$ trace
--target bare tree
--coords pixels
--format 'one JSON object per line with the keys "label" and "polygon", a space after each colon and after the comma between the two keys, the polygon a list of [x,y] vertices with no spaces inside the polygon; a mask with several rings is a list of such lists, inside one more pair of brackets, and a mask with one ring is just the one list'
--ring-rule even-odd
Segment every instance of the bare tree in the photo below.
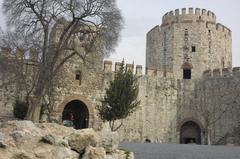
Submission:
{"label": "bare tree", "polygon": [[[21,71],[13,71],[13,74],[19,73],[27,88],[31,90],[27,91],[32,95],[32,99],[29,102],[30,106],[28,111],[27,118],[35,122],[39,122],[41,108],[44,101],[44,97],[52,88],[53,79],[54,79],[63,65],[71,58],[77,55],[83,62],[88,55],[96,50],[106,55],[113,50],[117,43],[119,37],[119,33],[122,27],[122,18],[119,9],[117,8],[115,0],[31,0],[4,0],[3,4],[3,8],[6,15],[8,29],[1,34],[1,46],[13,49],[11,50],[24,49],[25,53],[20,61],[18,52],[12,53],[16,59],[13,63],[18,67],[21,60],[21,64],[25,63],[32,66],[34,74],[30,73],[30,74],[23,70]],[[33,56],[33,52],[37,52],[34,62],[27,62],[24,59]],[[31,87],[27,86],[31,83]],[[34,49],[34,51],[29,51]]]}
{"label": "bare tree", "polygon": [[[216,82],[215,81],[217,80],[213,79],[209,79],[201,83],[201,87],[197,89],[200,91],[198,92],[202,92],[202,96],[198,99],[200,99],[199,103],[194,106],[196,107],[193,107],[198,114],[203,119],[204,123],[205,132],[204,133],[205,140],[205,144],[212,145],[213,143],[213,127],[224,118],[227,114],[232,112],[233,110],[238,111],[239,109],[239,93],[235,93],[235,91],[230,89],[236,89],[240,87],[239,81],[237,80],[233,77],[226,79],[225,81],[224,77],[220,82],[221,79]],[[228,81],[231,81],[231,87],[228,86]],[[214,98],[211,98],[211,95],[214,95]]]}

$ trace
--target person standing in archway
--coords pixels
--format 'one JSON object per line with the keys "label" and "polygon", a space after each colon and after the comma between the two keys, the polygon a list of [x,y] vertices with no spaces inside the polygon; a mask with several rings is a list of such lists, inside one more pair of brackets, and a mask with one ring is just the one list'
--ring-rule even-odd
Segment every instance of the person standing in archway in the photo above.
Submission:
{"label": "person standing in archway", "polygon": [[73,124],[74,118],[74,117],[72,113],[73,112],[70,112],[69,117],[68,119],[63,120],[63,125],[69,127],[74,127],[74,122]]}

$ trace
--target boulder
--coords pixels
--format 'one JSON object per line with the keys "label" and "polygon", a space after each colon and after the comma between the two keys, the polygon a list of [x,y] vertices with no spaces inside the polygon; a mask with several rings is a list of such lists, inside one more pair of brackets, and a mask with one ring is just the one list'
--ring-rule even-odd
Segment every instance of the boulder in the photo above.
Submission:
{"label": "boulder", "polygon": [[31,159],[34,157],[30,156],[24,152],[19,152],[21,153],[17,153],[13,155],[13,159]]}
{"label": "boulder", "polygon": [[92,129],[86,129],[78,130],[53,123],[41,123],[35,124],[30,121],[9,121],[0,123],[0,159],[80,159],[126,159],[126,153],[117,149],[118,144],[119,140],[118,134],[108,129],[104,129],[100,132],[96,132]]}
{"label": "boulder", "polygon": [[37,159],[79,159],[79,154],[76,152],[69,149],[65,147],[53,146],[50,145],[46,146],[48,145],[44,145],[40,147],[39,147],[34,150],[34,155],[36,158]]}
{"label": "boulder", "polygon": [[14,131],[9,135],[12,136],[15,141],[19,143],[22,142],[27,139],[30,139],[30,136],[26,133],[22,131],[17,130],[15,131]]}
{"label": "boulder", "polygon": [[100,138],[100,146],[104,147],[107,153],[110,153],[115,151],[119,148],[118,147],[120,140],[119,134],[116,132],[112,132],[110,128],[107,126],[105,126],[99,133],[98,131]]}
{"label": "boulder", "polygon": [[86,147],[91,146],[97,146],[97,145],[99,141],[99,137],[96,132],[92,129],[83,129],[81,130],[75,131],[67,137],[66,138],[68,141],[68,143],[71,148],[72,149],[80,153],[82,153]]}
{"label": "boulder", "polygon": [[42,137],[41,142],[42,142],[52,145],[56,144],[56,140],[54,136],[50,134],[48,135],[46,135]]}
{"label": "boulder", "polygon": [[54,158],[59,159],[77,159],[81,158],[79,157],[80,155],[76,152],[64,147],[59,147],[56,151],[56,155],[55,155],[56,157]]}
{"label": "boulder", "polygon": [[82,158],[83,159],[106,159],[106,150],[105,152],[104,148],[100,147],[96,147],[88,146],[86,149],[86,150]]}
{"label": "boulder", "polygon": [[77,131],[74,128],[70,127],[65,127],[65,126],[54,123],[37,123],[36,126],[42,130],[47,134],[54,134],[54,136],[58,136],[60,137],[67,136],[74,132],[75,131]]}
{"label": "boulder", "polygon": [[11,121],[3,122],[0,127],[2,132],[6,132],[21,131],[21,133],[27,134],[28,136],[37,137],[41,137],[44,132],[39,128],[31,121],[23,120],[25,121],[20,121],[14,120],[16,121]]}

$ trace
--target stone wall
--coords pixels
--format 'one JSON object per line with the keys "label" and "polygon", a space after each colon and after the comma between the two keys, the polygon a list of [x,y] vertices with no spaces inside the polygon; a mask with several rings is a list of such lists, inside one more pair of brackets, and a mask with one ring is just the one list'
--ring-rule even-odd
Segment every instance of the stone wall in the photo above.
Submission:
{"label": "stone wall", "polygon": [[[237,132],[232,131],[238,127],[240,119],[238,113],[239,115],[240,107],[239,108],[240,101],[239,97],[240,91],[240,79],[239,68],[234,68],[232,69],[223,69],[223,75],[220,71],[217,73],[210,72],[210,74],[204,74],[202,79],[196,80],[178,80],[178,108],[177,115],[178,127],[180,127],[184,122],[193,120],[202,126],[203,130],[201,130],[207,132],[207,120],[209,120],[210,125],[209,125],[212,143],[218,144],[222,138],[230,137]],[[231,141],[238,145],[240,143],[237,141]],[[204,140],[204,136],[202,136],[202,143],[206,142]],[[224,144],[228,143],[227,139]]]}
{"label": "stone wall", "polygon": [[[192,121],[198,124],[201,129],[201,134],[202,144],[207,142],[206,137],[207,126],[206,123],[206,113],[209,113],[207,120],[210,120],[209,130],[210,129],[211,139],[213,144],[218,144],[221,140],[232,136],[235,130],[239,125],[240,118],[238,116],[240,109],[239,105],[240,101],[239,95],[240,93],[240,79],[239,68],[225,69],[214,69],[214,71],[205,71],[201,79],[178,79],[172,78],[172,74],[167,74],[168,76],[164,77],[162,72],[158,70],[147,69],[146,74],[142,75],[140,73],[139,86],[139,99],[141,102],[136,112],[126,119],[122,128],[119,130],[122,140],[133,141],[144,141],[148,138],[151,142],[174,143],[179,143],[180,139],[180,133],[181,127],[185,122]],[[112,69],[106,69],[104,79],[106,88],[110,80],[114,79]],[[105,68],[112,68],[112,63],[110,62],[105,63]],[[226,139],[222,144],[229,143]],[[140,72],[139,69],[135,73]]]}
{"label": "stone wall", "polygon": [[175,142],[174,129],[176,122],[176,88],[174,79],[166,78],[160,80],[155,76],[150,77],[144,76],[139,80],[140,84],[139,99],[141,102],[136,112],[127,119],[125,120],[124,125],[121,131],[124,139],[127,140],[144,141],[148,139],[153,142]]}
{"label": "stone wall", "polygon": [[[172,73],[167,73],[165,78],[160,70],[156,70],[148,69],[146,71],[146,75],[141,74],[142,71],[140,66],[138,65],[135,70],[135,73],[140,76],[139,81],[139,97],[138,97],[141,102],[136,112],[124,120],[124,124],[119,131],[122,140],[129,141],[143,141],[143,142],[147,139],[152,142],[173,143],[177,143],[176,138],[176,134],[175,130],[176,124],[177,102],[177,86],[176,80],[172,78]],[[105,69],[104,83],[107,88],[109,81],[113,79],[114,72],[109,68],[112,68],[112,62],[106,62],[105,65],[106,71]],[[118,63],[116,63],[114,70],[118,69]]]}
{"label": "stone wall", "polygon": [[7,75],[5,74],[1,74],[0,72],[0,80],[1,78],[0,83],[0,117],[3,116],[5,116],[12,115],[13,109],[13,103],[15,102],[16,96],[16,91],[14,85],[10,84],[4,84],[10,79],[5,77],[8,77],[4,75]]}

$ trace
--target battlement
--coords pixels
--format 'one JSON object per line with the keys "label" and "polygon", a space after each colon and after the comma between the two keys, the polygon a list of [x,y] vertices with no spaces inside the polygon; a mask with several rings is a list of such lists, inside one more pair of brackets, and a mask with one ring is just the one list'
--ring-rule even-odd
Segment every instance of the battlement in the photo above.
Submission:
{"label": "battlement", "polygon": [[162,22],[163,24],[168,23],[176,22],[180,20],[181,21],[188,20],[192,20],[207,21],[216,22],[216,15],[211,11],[209,11],[205,9],[195,8],[197,9],[191,8],[183,8],[180,10],[181,9],[177,9],[174,11],[167,12],[162,18]]}
{"label": "battlement", "polygon": [[39,56],[37,51],[34,49],[32,49],[28,51],[26,51],[23,49],[17,48],[19,49],[13,50],[11,48],[1,47],[0,53],[4,56],[10,58],[22,59],[33,62],[37,62],[38,60],[38,56]]}
{"label": "battlement", "polygon": [[149,35],[152,35],[160,33],[160,29],[161,29],[159,25],[156,26],[150,30],[147,34],[147,37],[152,37]]}
{"label": "battlement", "polygon": [[206,78],[210,78],[225,77],[236,76],[240,76],[240,67],[235,67],[231,68],[223,68],[221,69],[219,68],[211,70],[205,70],[203,73],[203,77]]}
{"label": "battlement", "polygon": [[[154,77],[165,78],[163,77],[169,78],[173,78],[173,72],[171,71],[164,71],[151,68],[145,68],[145,74],[143,74],[143,69],[142,65],[138,65],[134,66],[133,64],[126,64],[126,68],[132,70],[133,73],[140,76],[145,76]],[[104,73],[112,73],[118,70],[119,70],[120,66],[121,66],[121,62],[115,62],[115,67],[113,68],[112,69],[113,63],[112,61],[105,60],[104,63]]]}
{"label": "battlement", "polygon": [[[177,9],[174,11],[167,12],[162,18],[162,23],[161,27],[168,26],[175,23],[195,23],[193,22],[200,23],[205,23],[207,29],[216,29],[216,31],[222,32],[227,34],[230,35],[231,35],[231,30],[225,26],[219,23],[216,23],[216,15],[211,11],[209,11],[205,9],[196,8],[196,9],[191,8],[185,9],[187,8],[182,8],[181,11],[181,13],[179,9]],[[157,30],[157,27],[154,27],[149,33],[153,32],[154,34]]]}
{"label": "battlement", "polygon": [[231,35],[231,30],[227,27],[220,23],[216,23],[218,24],[211,22],[206,22],[206,28],[211,29],[213,28],[217,30],[216,31],[225,33],[229,35]]}
{"label": "battlement", "polygon": [[219,31],[227,32],[227,33],[231,34],[231,30],[227,27],[219,23],[216,24],[216,29]]}

